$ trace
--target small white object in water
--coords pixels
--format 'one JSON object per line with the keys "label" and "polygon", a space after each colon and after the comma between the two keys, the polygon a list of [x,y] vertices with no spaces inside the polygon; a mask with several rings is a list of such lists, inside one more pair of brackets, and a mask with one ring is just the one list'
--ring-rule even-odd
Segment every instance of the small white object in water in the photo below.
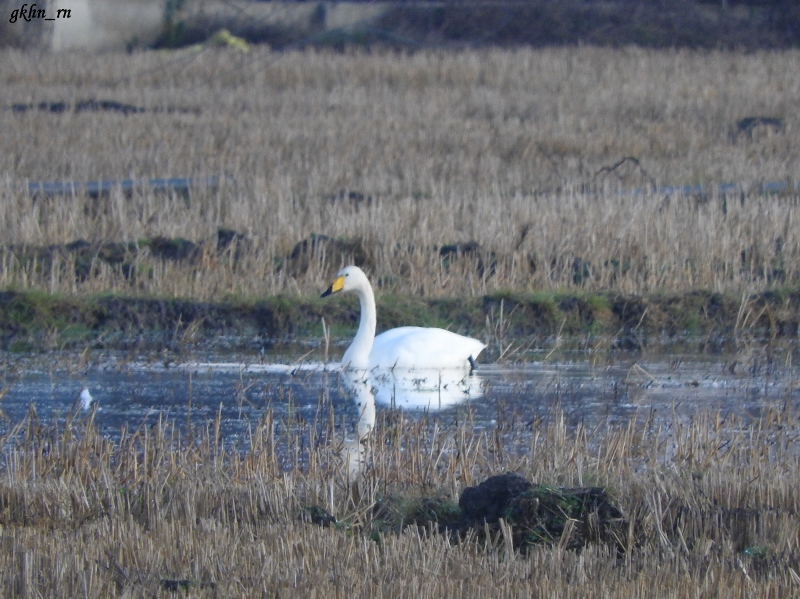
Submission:
{"label": "small white object in water", "polygon": [[83,411],[89,410],[92,406],[95,400],[90,393],[87,387],[84,386],[80,393],[79,398],[80,404]]}

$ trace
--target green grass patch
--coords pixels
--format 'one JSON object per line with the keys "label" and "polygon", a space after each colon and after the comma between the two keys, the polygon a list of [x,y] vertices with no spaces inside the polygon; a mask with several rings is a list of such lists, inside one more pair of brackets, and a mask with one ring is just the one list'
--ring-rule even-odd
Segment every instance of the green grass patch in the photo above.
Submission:
{"label": "green grass patch", "polygon": [[[535,346],[558,338],[560,344],[583,346],[589,340],[605,337],[615,340],[612,347],[637,348],[694,339],[732,344],[742,334],[750,338],[797,338],[800,319],[800,291],[788,288],[744,297],[701,291],[643,296],[580,293],[576,295],[557,293],[516,294],[504,292],[473,298],[424,298],[399,294],[383,294],[377,299],[378,332],[405,325],[439,327],[483,339],[488,344]],[[126,297],[106,293],[94,296],[66,296],[35,291],[0,293],[0,347],[11,350],[78,346],[102,339],[107,348],[143,335],[157,345],[190,339],[209,343],[222,336],[239,339],[242,347],[251,347],[254,336],[267,344],[323,339],[322,318],[334,343],[345,344],[355,334],[360,320],[359,304],[355,298],[306,298],[281,295],[260,299],[235,299],[223,302],[204,302],[181,299]]]}

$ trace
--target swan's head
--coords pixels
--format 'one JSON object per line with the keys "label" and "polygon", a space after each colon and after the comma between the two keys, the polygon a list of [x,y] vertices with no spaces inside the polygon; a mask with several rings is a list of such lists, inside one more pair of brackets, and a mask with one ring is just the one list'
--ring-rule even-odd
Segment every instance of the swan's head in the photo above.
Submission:
{"label": "swan's head", "polygon": [[376,312],[373,292],[370,284],[364,272],[356,266],[347,266],[338,272],[331,286],[321,296],[326,297],[335,293],[353,291],[358,296],[361,307],[361,315],[358,331],[352,343],[343,356],[342,361],[345,368],[366,369],[369,365],[369,359],[375,335],[376,323]]}
{"label": "swan's head", "polygon": [[326,297],[334,293],[352,291],[369,288],[370,286],[366,275],[359,267],[350,265],[344,268],[337,273],[336,277],[331,285],[320,297]]}

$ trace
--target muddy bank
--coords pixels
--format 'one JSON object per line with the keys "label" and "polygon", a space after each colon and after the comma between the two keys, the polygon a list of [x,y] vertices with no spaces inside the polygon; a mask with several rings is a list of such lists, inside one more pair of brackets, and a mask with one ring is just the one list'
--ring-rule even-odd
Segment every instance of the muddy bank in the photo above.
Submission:
{"label": "muddy bank", "polygon": [[[683,294],[639,296],[612,294],[497,294],[468,298],[424,298],[385,294],[379,297],[379,330],[407,324],[442,327],[483,338],[489,345],[489,359],[499,347],[510,344],[527,348],[570,347],[639,350],[681,346],[694,351],[720,351],[735,348],[738,343],[773,339],[796,340],[800,321],[800,289],[763,292],[745,297],[698,291]],[[278,296],[251,301],[213,303],[179,299],[103,296],[71,297],[34,292],[0,291],[0,349],[7,351],[35,351],[60,348],[165,349],[178,353],[206,349],[257,351],[278,348],[297,342],[322,346],[322,317],[332,329],[332,343],[343,345],[357,328],[359,313],[356,301],[327,301],[316,298]]]}
{"label": "muddy bank", "polygon": [[[253,254],[252,240],[244,234],[221,227],[213,237],[202,241],[164,237],[142,238],[135,242],[90,242],[84,239],[46,246],[12,245],[0,249],[27,273],[45,279],[55,273],[78,284],[100,282],[106,276],[140,292],[134,298],[108,292],[95,295],[48,294],[41,291],[0,291],[0,350],[25,351],[59,348],[167,349],[178,353],[210,349],[260,352],[298,343],[313,351],[323,340],[322,318],[331,329],[333,344],[344,345],[357,329],[359,314],[356,300],[322,301],[315,295],[275,295],[265,298],[213,300],[179,299],[148,296],[146,283],[159,265],[173,264],[192,272],[206,272],[224,263],[239,277],[245,277]],[[800,319],[800,288],[778,263],[773,264],[772,282],[786,286],[749,295],[703,291],[626,294],[614,289],[596,293],[582,287],[599,271],[587,260],[576,258],[570,268],[575,291],[545,292],[500,291],[481,296],[427,297],[391,291],[392,281],[377,276],[379,330],[405,325],[442,327],[486,340],[489,360],[505,354],[507,349],[594,348],[631,351],[681,348],[693,352],[714,352],[735,349],[743,342],[797,338]],[[298,281],[318,269],[321,255],[331,264],[355,263],[373,272],[379,271],[376,248],[360,238],[337,238],[313,234],[273,263],[273,272]],[[476,274],[481,278],[496,276],[499,261],[510,259],[471,240],[411,249],[437,256],[444,271],[456,278]],[[369,204],[373,198],[353,192],[330,197],[330,201]],[[529,254],[527,266],[532,274],[541,265]]]}

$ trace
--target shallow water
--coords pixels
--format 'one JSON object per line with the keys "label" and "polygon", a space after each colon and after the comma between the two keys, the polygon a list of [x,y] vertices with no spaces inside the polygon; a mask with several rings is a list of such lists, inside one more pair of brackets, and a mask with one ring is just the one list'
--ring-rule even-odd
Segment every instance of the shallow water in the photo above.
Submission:
{"label": "shallow water", "polygon": [[[481,365],[477,374],[439,383],[436,373],[415,373],[403,383],[396,380],[370,379],[369,390],[377,393],[377,412],[397,407],[413,414],[430,413],[442,427],[469,417],[477,429],[490,429],[508,422],[534,424],[562,410],[569,426],[583,425],[590,429],[607,422],[627,422],[634,416],[668,422],[706,412],[756,419],[768,411],[800,408],[800,389],[797,370],[786,356],[781,361],[761,354],[744,359],[740,356],[657,356],[636,358],[625,354],[603,356],[577,353],[553,362],[545,360],[512,365]],[[20,366],[13,377],[6,375],[5,392],[0,404],[4,417],[0,429],[4,433],[25,418],[33,404],[41,423],[59,422],[71,411],[84,384],[99,405],[95,420],[103,434],[116,439],[124,428],[130,430],[165,419],[181,430],[210,426],[220,414],[220,436],[227,445],[246,446],[248,430],[271,409],[277,427],[295,422],[327,421],[330,410],[350,435],[358,429],[359,411],[353,393],[339,373],[320,364],[287,365],[213,361],[169,366],[138,363],[100,365],[77,374],[47,369],[45,364]]]}

